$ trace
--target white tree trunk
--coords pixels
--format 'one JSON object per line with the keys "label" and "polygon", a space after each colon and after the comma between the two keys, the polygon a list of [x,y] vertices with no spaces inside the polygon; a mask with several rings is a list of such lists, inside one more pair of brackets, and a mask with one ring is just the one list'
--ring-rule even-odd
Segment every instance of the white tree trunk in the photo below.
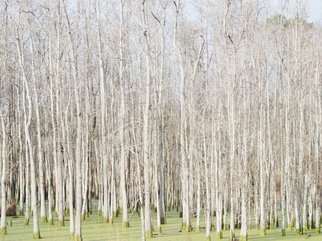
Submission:
{"label": "white tree trunk", "polygon": [[1,210],[0,229],[0,236],[7,234],[6,221],[6,187],[5,183],[6,175],[6,161],[7,157],[6,146],[6,130],[5,125],[4,118],[2,113],[0,113],[1,117],[1,123],[2,137],[1,164],[0,162],[1,168]]}
{"label": "white tree trunk", "polygon": [[[27,159],[27,163],[29,163],[30,171],[30,176],[31,196],[31,206],[33,214],[33,236],[35,239],[39,239],[40,235],[38,219],[37,203],[36,186],[36,180],[35,161],[33,158],[33,150],[29,130],[31,122],[32,112],[32,105],[29,87],[28,81],[27,81],[24,68],[24,62],[23,49],[21,46],[20,39],[17,42],[17,49],[19,58],[19,62],[22,74],[22,78],[24,83],[24,90],[26,94],[27,100],[27,105],[28,113],[26,113],[25,123],[25,127],[26,149],[28,151],[28,155],[26,155]],[[26,209],[26,213],[30,211]]]}
{"label": "white tree trunk", "polygon": [[120,21],[121,21],[120,26],[120,30],[119,37],[120,35],[119,50],[119,59],[120,57],[119,66],[120,91],[120,110],[119,114],[120,134],[120,184],[121,191],[122,207],[122,213],[123,227],[129,227],[128,212],[127,207],[128,203],[127,195],[125,179],[125,145],[124,134],[125,112],[125,103],[124,84],[124,80],[123,73],[124,69],[123,64],[124,59],[123,55],[124,47],[123,41],[124,35],[124,25],[123,23],[124,19],[123,12],[124,4],[125,3],[121,2]]}

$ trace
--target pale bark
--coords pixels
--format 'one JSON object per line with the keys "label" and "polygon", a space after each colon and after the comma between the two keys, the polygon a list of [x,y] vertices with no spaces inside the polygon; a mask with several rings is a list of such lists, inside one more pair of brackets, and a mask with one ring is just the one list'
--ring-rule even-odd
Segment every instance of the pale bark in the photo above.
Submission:
{"label": "pale bark", "polygon": [[[24,110],[28,110],[28,112],[24,114],[26,115],[25,120],[25,124],[24,128],[26,141],[26,151],[29,154],[25,156],[28,164],[30,168],[28,175],[30,174],[30,178],[31,200],[31,207],[33,214],[33,237],[39,240],[40,236],[38,217],[37,205],[36,182],[35,161],[33,157],[33,150],[30,135],[30,128],[32,112],[32,103],[30,93],[29,86],[25,72],[23,49],[21,46],[21,40],[17,40],[17,50],[19,58],[19,64],[21,69],[24,86],[24,90],[26,94],[27,100],[27,108]],[[26,213],[29,213],[29,210],[26,210]],[[28,215],[27,218],[28,221]]]}
{"label": "pale bark", "polygon": [[75,48],[73,38],[71,34],[71,27],[69,19],[66,8],[65,2],[63,0],[65,16],[69,31],[69,56],[72,61],[70,65],[71,69],[72,83],[74,94],[76,110],[76,131],[75,154],[75,198],[75,206],[76,210],[74,222],[74,241],[82,241],[82,225],[81,227],[82,219],[82,181],[83,183],[82,170],[81,151],[82,123],[80,107],[80,93],[79,86],[77,80],[77,69],[76,71],[77,60],[74,49]]}
{"label": "pale bark", "polygon": [[125,112],[125,108],[124,79],[123,75],[124,69],[123,65],[124,57],[123,53],[124,49],[124,43],[123,45],[124,39],[124,15],[123,10],[125,6],[123,2],[121,2],[120,21],[120,30],[119,37],[120,35],[119,50],[119,59],[120,57],[119,65],[119,69],[120,91],[120,110],[119,114],[120,136],[120,184],[121,191],[122,207],[122,218],[124,227],[129,227],[128,212],[127,208],[128,202],[126,186],[125,181],[125,145],[124,134]]}
{"label": "pale bark", "polygon": [[4,117],[2,113],[0,113],[1,117],[1,122],[2,138],[1,157],[1,164],[0,162],[1,168],[1,210],[0,229],[0,236],[7,234],[6,213],[6,187],[5,183],[6,175],[6,164],[7,166],[6,159],[7,161],[6,140],[7,136],[6,135],[6,129],[4,119]]}
{"label": "pale bark", "polygon": [[99,51],[98,49],[99,70],[100,98],[100,108],[101,114],[100,118],[101,122],[101,146],[100,151],[101,149],[102,168],[103,166],[102,175],[103,185],[102,192],[103,190],[102,210],[103,218],[104,222],[109,222],[109,215],[108,192],[108,178],[107,173],[108,163],[106,149],[107,151],[106,130],[106,110],[105,87],[104,70],[103,66],[102,45],[101,36],[100,13],[100,9],[99,0],[96,3],[96,15],[98,26],[97,38]]}

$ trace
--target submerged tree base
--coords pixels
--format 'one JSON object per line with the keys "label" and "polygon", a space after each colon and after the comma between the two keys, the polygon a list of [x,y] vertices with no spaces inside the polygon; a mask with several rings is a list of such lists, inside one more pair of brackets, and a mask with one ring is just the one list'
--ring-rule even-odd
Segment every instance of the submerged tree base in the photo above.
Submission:
{"label": "submerged tree base", "polygon": [[240,239],[238,240],[243,241],[248,241],[248,235],[244,236],[240,236]]}
{"label": "submerged tree base", "polygon": [[149,230],[145,232],[145,235],[146,239],[152,239],[153,237],[153,231],[151,230]]}
{"label": "submerged tree base", "polygon": [[33,239],[41,239],[41,237],[40,232],[36,232],[38,233],[33,233]]}
{"label": "submerged tree base", "polygon": [[113,212],[114,217],[118,217],[120,213],[120,209],[117,209],[117,210]]}
{"label": "submerged tree base", "polygon": [[41,217],[40,220],[41,223],[47,223],[48,221],[47,222],[47,217],[45,216],[43,217]]}
{"label": "submerged tree base", "polygon": [[58,220],[58,226],[65,226],[64,221],[65,220]]}
{"label": "submerged tree base", "polygon": [[223,228],[225,231],[228,230],[228,225],[225,223],[223,226]]}
{"label": "submerged tree base", "polygon": [[193,231],[192,230],[192,228],[191,224],[182,223],[182,231],[189,232]]}
{"label": "submerged tree base", "polygon": [[266,236],[266,229],[261,229],[260,234],[262,236]]}
{"label": "submerged tree base", "polygon": [[47,223],[48,221],[48,224],[53,225],[54,225],[54,223],[53,219],[48,219]]}
{"label": "submerged tree base", "polygon": [[86,212],[82,214],[82,220],[85,221],[87,217],[88,219],[89,217],[89,212]]}
{"label": "submerged tree base", "polygon": [[123,221],[123,227],[126,228],[130,227],[129,222],[130,221]]}
{"label": "submerged tree base", "polygon": [[162,231],[162,230],[161,226],[158,226],[156,230],[156,232],[160,233],[161,235]]}
{"label": "submerged tree base", "polygon": [[292,217],[291,224],[289,226],[290,229],[294,228],[296,223],[296,221],[295,216],[293,219]]}
{"label": "submerged tree base", "polygon": [[103,218],[103,223],[110,223],[110,219],[108,218]]}
{"label": "submerged tree base", "polygon": [[206,236],[206,241],[211,241],[211,237],[210,236]]}
{"label": "submerged tree base", "polygon": [[223,232],[221,231],[219,232],[217,232],[216,235],[216,239],[223,239]]}
{"label": "submerged tree base", "polygon": [[2,227],[1,229],[0,227],[0,236],[3,236],[7,234],[7,228],[6,227]]}
{"label": "submerged tree base", "polygon": [[297,234],[302,235],[303,233],[303,228],[297,228],[296,231]]}
{"label": "submerged tree base", "polygon": [[196,227],[196,232],[200,232],[201,230],[199,225],[197,226]]}
{"label": "submerged tree base", "polygon": [[286,236],[286,230],[284,229],[282,229],[282,236]]}
{"label": "submerged tree base", "polygon": [[275,223],[275,228],[279,228],[279,222],[278,218],[276,218]]}
{"label": "submerged tree base", "polygon": [[82,241],[82,237],[79,235],[73,235],[73,241]]}
{"label": "submerged tree base", "polygon": [[25,226],[29,225],[29,221],[31,221],[29,219],[25,219],[24,221],[24,225],[27,225]]}
{"label": "submerged tree base", "polygon": [[166,222],[165,217],[160,217],[160,223],[162,224],[166,224]]}

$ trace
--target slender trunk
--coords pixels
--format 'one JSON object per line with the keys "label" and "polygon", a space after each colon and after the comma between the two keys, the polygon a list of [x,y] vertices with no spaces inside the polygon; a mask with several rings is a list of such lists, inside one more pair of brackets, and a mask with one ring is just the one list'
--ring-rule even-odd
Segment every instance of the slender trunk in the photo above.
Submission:
{"label": "slender trunk", "polygon": [[122,203],[122,212],[123,227],[129,227],[127,204],[128,201],[127,194],[125,179],[125,151],[124,129],[125,117],[125,104],[124,83],[124,79],[123,74],[124,70],[123,63],[124,59],[123,55],[124,47],[123,40],[124,36],[123,13],[124,3],[121,3],[121,16],[120,31],[119,36],[120,34],[119,53],[120,57],[119,66],[120,89],[120,113],[119,115],[120,133],[120,183]]}
{"label": "slender trunk", "polygon": [[99,0],[96,3],[96,16],[98,24],[98,39],[97,37],[99,52],[98,50],[99,65],[99,69],[100,91],[100,103],[101,117],[100,115],[101,123],[101,147],[100,149],[102,154],[103,172],[102,170],[103,188],[102,190],[103,194],[102,206],[103,222],[109,222],[109,214],[108,191],[108,177],[107,173],[108,167],[108,163],[106,149],[107,149],[106,132],[106,107],[105,90],[104,71],[102,51],[101,35],[100,16],[100,11]]}
{"label": "slender trunk", "polygon": [[150,188],[150,171],[149,148],[149,125],[150,91],[150,85],[151,79],[150,81],[151,76],[150,69],[151,71],[150,59],[149,32],[147,24],[147,19],[145,1],[142,1],[142,18],[144,26],[144,30],[143,32],[145,40],[145,48],[146,70],[145,97],[145,103],[143,111],[143,148],[144,170],[144,209],[145,219],[144,217],[145,223],[145,234],[146,238],[152,238],[153,236],[152,226],[151,219]]}
{"label": "slender trunk", "polygon": [[82,114],[80,108],[80,90],[78,82],[77,69],[77,61],[76,54],[74,50],[75,46],[73,41],[73,37],[71,33],[71,25],[69,20],[65,2],[62,0],[65,16],[69,31],[69,56],[72,61],[70,66],[73,85],[74,96],[75,100],[76,113],[76,131],[75,154],[75,184],[76,182],[75,189],[75,195],[76,193],[75,202],[76,212],[74,222],[74,241],[81,241],[82,239],[82,195],[82,186],[83,182],[82,171],[82,161],[81,148],[82,128],[81,130],[82,124]]}
{"label": "slender trunk", "polygon": [[47,221],[45,205],[45,200],[44,179],[43,158],[42,148],[41,131],[40,124],[41,126],[39,112],[38,95],[36,87],[36,79],[37,79],[35,71],[34,62],[34,60],[33,41],[31,41],[32,49],[32,76],[33,80],[34,98],[34,102],[36,118],[37,143],[37,150],[39,174],[39,181],[40,203],[40,220],[44,223],[48,222]]}
{"label": "slender trunk", "polygon": [[1,176],[1,210],[0,229],[0,236],[7,234],[6,219],[6,187],[5,183],[6,171],[6,161],[7,157],[6,146],[6,130],[5,125],[4,118],[2,113],[0,113],[2,134],[2,140],[1,163],[0,163],[2,171]]}
{"label": "slender trunk", "polygon": [[[40,236],[38,217],[37,204],[36,185],[36,180],[35,161],[33,157],[33,150],[29,131],[31,122],[32,112],[32,105],[28,82],[25,74],[24,65],[24,61],[23,50],[21,46],[20,39],[17,42],[17,47],[20,67],[22,72],[22,77],[24,84],[24,90],[26,94],[27,99],[27,103],[28,113],[26,113],[25,122],[25,129],[26,147],[29,155],[26,155],[27,162],[30,166],[30,176],[31,198],[31,206],[33,214],[33,237],[39,240]],[[26,212],[30,212],[27,209]]]}

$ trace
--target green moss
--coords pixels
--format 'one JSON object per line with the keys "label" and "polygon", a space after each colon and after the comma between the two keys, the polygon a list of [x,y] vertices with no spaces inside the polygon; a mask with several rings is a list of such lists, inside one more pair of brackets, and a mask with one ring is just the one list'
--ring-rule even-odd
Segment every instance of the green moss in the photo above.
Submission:
{"label": "green moss", "polygon": [[41,239],[41,237],[40,232],[36,232],[38,233],[33,233],[33,239]]}
{"label": "green moss", "polygon": [[317,233],[321,233],[321,228],[319,227],[317,227],[316,230]]}
{"label": "green moss", "polygon": [[2,227],[1,229],[0,227],[0,236],[3,236],[7,234],[7,228],[6,227]]}
{"label": "green moss", "polygon": [[216,235],[216,239],[223,239],[223,232],[221,231],[219,232],[217,232]]}
{"label": "green moss", "polygon": [[[102,218],[97,216],[97,211],[94,211],[88,220],[82,224],[82,236],[83,240],[106,240],[106,236],[110,240],[122,240],[137,241],[141,240],[141,219],[136,215],[132,215],[130,220],[131,224],[131,229],[123,229],[122,218],[114,219],[114,223],[113,226],[102,223]],[[192,219],[193,231],[188,234],[185,229],[180,230],[182,219],[178,218],[176,211],[167,212],[167,225],[160,225],[162,228],[162,234],[158,234],[160,228],[155,225],[155,232],[152,231],[153,235],[156,240],[165,241],[185,240],[200,241],[211,240],[217,240],[219,241],[220,237],[215,230],[211,232],[210,237],[206,237],[204,229],[202,229],[200,233],[195,232],[195,218]],[[69,228],[68,221],[69,217],[66,217],[66,222],[64,227],[57,226],[57,219],[55,219],[55,227],[48,224],[39,223],[42,237],[45,240],[74,240],[74,235],[71,235]],[[0,240],[13,241],[21,240],[32,241],[32,224],[31,222],[29,227],[23,227],[24,217],[13,218],[13,227],[8,227],[7,225],[8,234],[0,239]],[[290,232],[286,229],[287,237],[281,237],[281,229],[274,228],[270,230],[265,237],[260,237],[260,231],[258,230],[252,229],[248,231],[248,236],[249,240],[284,241],[282,240],[294,241],[303,239],[307,236],[300,236],[295,234],[295,232]],[[322,235],[318,234],[317,229],[311,232],[311,237],[307,240],[314,241],[320,241]],[[221,240],[230,240],[229,237],[230,230],[226,231],[222,231],[223,237]],[[205,223],[204,215],[202,215],[200,221],[201,221],[200,225],[201,229]],[[152,220],[156,221],[156,214],[151,215]],[[236,230],[236,236],[240,236],[240,230]]]}
{"label": "green moss", "polygon": [[127,228],[130,227],[129,222],[130,221],[123,221],[123,226],[122,224],[123,228]]}

